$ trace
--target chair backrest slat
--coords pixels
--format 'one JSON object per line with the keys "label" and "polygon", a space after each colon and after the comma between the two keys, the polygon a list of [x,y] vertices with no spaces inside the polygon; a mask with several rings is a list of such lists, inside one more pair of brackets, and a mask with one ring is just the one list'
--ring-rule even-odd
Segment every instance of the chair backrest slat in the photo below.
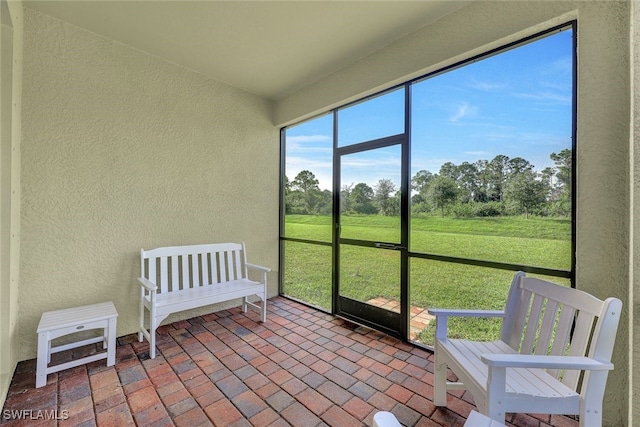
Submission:
{"label": "chair backrest slat", "polygon": [[506,316],[503,322],[501,335],[501,339],[506,342],[514,349],[520,349],[525,324],[527,319],[531,296],[530,292],[521,288],[521,282],[527,276],[522,272],[516,273],[512,282],[507,300],[506,311]]}
{"label": "chair backrest slat", "polygon": [[532,354],[539,330],[539,323],[543,307],[544,300],[541,295],[533,294],[533,301],[528,315],[524,339],[521,347],[520,352],[526,354]]}
{"label": "chair backrest slat", "polygon": [[[567,354],[570,336],[575,317],[575,311],[572,307],[564,306],[561,309],[550,354],[559,356]],[[556,378],[560,378],[561,370],[548,370],[548,372]]]}
{"label": "chair backrest slat", "polygon": [[541,355],[549,354],[550,348],[553,338],[555,326],[557,318],[559,305],[557,301],[547,300],[545,305],[543,318],[535,349],[534,354]]}

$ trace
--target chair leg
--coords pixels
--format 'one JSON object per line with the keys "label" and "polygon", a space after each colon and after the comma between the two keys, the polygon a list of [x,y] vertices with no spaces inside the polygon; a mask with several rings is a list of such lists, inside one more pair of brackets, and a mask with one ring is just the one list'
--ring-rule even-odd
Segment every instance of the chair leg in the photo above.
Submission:
{"label": "chair leg", "polygon": [[107,366],[111,366],[115,365],[116,345],[116,318],[114,317],[108,320],[108,326],[107,339],[108,343],[106,343],[107,353]]}
{"label": "chair leg", "polygon": [[609,371],[591,371],[587,373],[588,377],[587,389],[584,397],[580,400],[579,423],[580,427],[602,427],[602,410],[605,386]]}
{"label": "chair leg", "polygon": [[434,404],[437,406],[446,406],[447,384],[446,385],[447,377],[447,367],[446,363],[442,362],[439,356],[436,348],[435,357],[434,382]]}
{"label": "chair leg", "polygon": [[502,424],[505,424],[505,408],[506,372],[506,368],[491,366],[489,369],[487,380],[486,413],[483,414]]}
{"label": "chair leg", "polygon": [[602,420],[601,413],[594,413],[590,411],[589,413],[583,415],[581,414],[579,418],[579,427],[602,427]]}

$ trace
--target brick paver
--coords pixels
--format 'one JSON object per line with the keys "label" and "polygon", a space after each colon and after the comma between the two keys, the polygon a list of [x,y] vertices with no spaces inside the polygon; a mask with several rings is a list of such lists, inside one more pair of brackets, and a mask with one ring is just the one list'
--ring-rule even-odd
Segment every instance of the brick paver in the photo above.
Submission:
{"label": "brick paver", "polygon": [[[35,360],[19,362],[0,419],[2,427],[29,425],[46,426],[235,426],[273,427],[370,426],[375,413],[380,410],[391,411],[405,426],[439,426],[462,425],[474,404],[469,394],[458,391],[448,394],[448,408],[436,408],[433,404],[433,355],[428,351],[367,328],[356,325],[281,297],[269,300],[267,322],[261,324],[256,313],[243,313],[238,309],[226,310],[161,326],[158,330],[156,359],[148,359],[148,342],[139,343],[135,334],[118,338],[115,367],[106,367],[103,360],[50,375],[46,386],[35,390]],[[578,423],[570,417],[508,414],[508,426],[545,427],[549,426],[576,427]],[[48,410],[44,415],[57,416],[54,420],[24,420],[17,417]],[[62,352],[55,355],[61,363],[71,359],[72,353]],[[87,355],[97,351],[96,345],[80,350]]]}

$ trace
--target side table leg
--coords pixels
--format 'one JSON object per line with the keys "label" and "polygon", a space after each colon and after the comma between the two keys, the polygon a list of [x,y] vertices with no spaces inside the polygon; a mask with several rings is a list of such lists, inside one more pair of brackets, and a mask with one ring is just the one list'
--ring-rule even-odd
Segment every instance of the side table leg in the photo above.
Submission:
{"label": "side table leg", "polygon": [[37,360],[36,381],[36,388],[39,388],[47,384],[47,369],[48,361],[50,357],[50,349],[49,332],[42,332],[38,334]]}
{"label": "side table leg", "polygon": [[107,366],[112,366],[115,364],[116,344],[116,322],[117,318],[113,317],[108,320],[108,333],[107,356]]}

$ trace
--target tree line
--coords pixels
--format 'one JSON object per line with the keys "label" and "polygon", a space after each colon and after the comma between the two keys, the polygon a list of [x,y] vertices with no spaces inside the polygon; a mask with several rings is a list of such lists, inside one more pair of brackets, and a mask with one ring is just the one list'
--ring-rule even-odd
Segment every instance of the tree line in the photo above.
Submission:
{"label": "tree line", "polygon": [[[566,149],[549,155],[555,166],[536,172],[530,162],[520,157],[510,158],[504,155],[498,155],[491,160],[479,160],[474,163],[464,162],[459,165],[448,162],[442,165],[438,173],[420,170],[411,178],[411,208],[413,214],[435,214],[462,217],[520,215],[559,216],[571,215],[572,150]],[[341,187],[340,207],[343,214],[378,214],[388,216],[399,215],[400,191],[391,180],[381,179],[372,187],[365,183],[352,184]],[[319,182],[311,171],[303,170],[291,181],[285,176],[285,201],[286,213],[327,215],[332,213],[333,193],[328,190],[320,190]]]}

